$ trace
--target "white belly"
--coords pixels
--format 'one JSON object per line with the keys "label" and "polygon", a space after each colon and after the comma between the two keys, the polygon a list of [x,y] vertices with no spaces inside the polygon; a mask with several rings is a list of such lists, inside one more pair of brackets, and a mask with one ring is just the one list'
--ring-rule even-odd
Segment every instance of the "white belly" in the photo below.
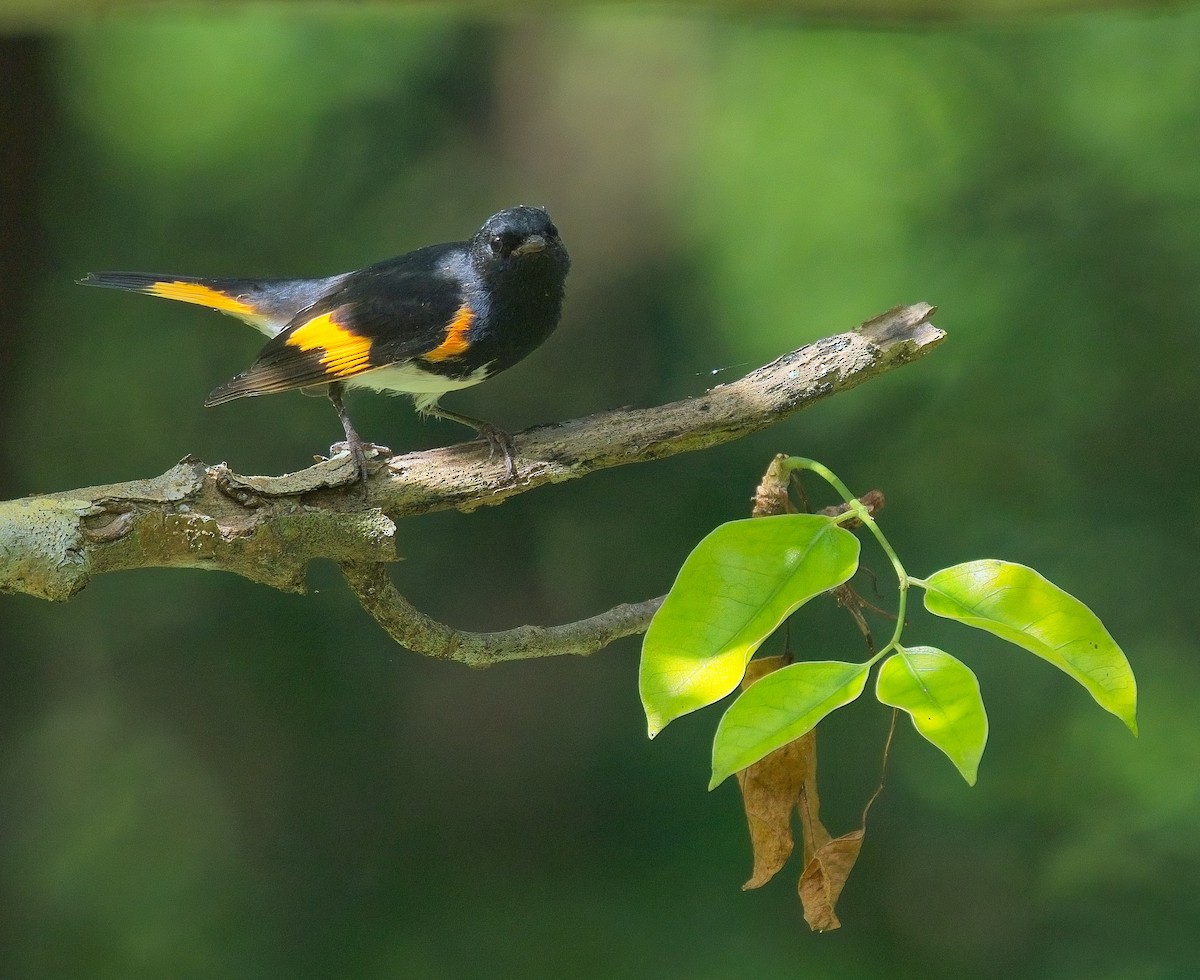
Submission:
{"label": "white belly", "polygon": [[347,379],[345,383],[350,386],[367,388],[390,393],[412,395],[419,411],[424,411],[436,403],[439,397],[447,392],[473,386],[484,380],[488,374],[488,365],[481,367],[466,378],[456,379],[436,375],[419,369],[409,362],[371,370]]}

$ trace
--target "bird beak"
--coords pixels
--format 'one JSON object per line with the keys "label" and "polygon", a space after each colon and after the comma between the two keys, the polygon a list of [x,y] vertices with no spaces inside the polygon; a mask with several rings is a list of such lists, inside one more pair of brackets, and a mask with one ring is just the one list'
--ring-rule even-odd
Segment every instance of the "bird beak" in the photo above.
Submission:
{"label": "bird beak", "polygon": [[529,236],[517,247],[513,251],[513,255],[523,255],[543,251],[546,247],[546,241],[543,236],[534,234]]}

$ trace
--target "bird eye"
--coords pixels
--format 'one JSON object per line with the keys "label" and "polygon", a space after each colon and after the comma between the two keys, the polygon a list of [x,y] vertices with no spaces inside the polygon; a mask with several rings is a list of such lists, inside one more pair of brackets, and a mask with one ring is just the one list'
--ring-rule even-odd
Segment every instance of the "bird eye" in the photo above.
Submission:
{"label": "bird eye", "polygon": [[499,254],[503,253],[505,241],[503,236],[499,234],[493,234],[489,241],[489,247],[494,254]]}

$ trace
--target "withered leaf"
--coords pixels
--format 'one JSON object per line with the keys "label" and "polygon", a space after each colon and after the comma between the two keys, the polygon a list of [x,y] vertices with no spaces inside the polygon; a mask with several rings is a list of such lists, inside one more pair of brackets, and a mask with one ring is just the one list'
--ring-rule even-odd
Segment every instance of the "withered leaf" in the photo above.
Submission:
{"label": "withered leaf", "polygon": [[737,773],[748,825],[754,860],[753,874],[743,885],[743,890],[761,887],[783,867],[794,849],[791,816],[807,773],[812,741],[806,736],[770,753],[757,763]]}
{"label": "withered leaf", "polygon": [[[810,823],[825,834],[825,840],[815,847],[815,852],[810,856],[798,885],[798,891],[803,907],[805,920],[814,931],[821,932],[838,929],[841,925],[835,911],[836,904],[860,852],[865,835],[868,813],[883,789],[883,777],[864,807],[860,829],[831,840],[810,810],[807,798],[802,792],[800,803],[801,818],[806,830],[807,840],[812,841],[815,834],[808,830]],[[883,763],[885,769],[895,728],[897,711],[893,710],[891,722],[884,746]]]}
{"label": "withered leaf", "polygon": [[865,830],[860,829],[829,841],[819,848],[804,870],[798,889],[804,912],[804,918],[812,930],[821,932],[839,929],[841,924],[835,913],[836,903],[860,852]]}
{"label": "withered leaf", "polygon": [[798,741],[811,740],[812,759],[807,779],[802,787],[798,806],[804,843],[804,859],[806,863],[814,857],[816,851],[831,840],[831,836],[819,819],[820,802],[816,783],[816,758],[815,729]]}
{"label": "withered leaf", "polygon": [[781,656],[773,657],[760,657],[753,659],[748,662],[744,676],[740,686],[743,691],[762,677],[775,671],[789,663]]}
{"label": "withered leaf", "polygon": [[[737,773],[747,819],[754,859],[753,874],[743,886],[743,890],[761,887],[783,867],[795,847],[790,814],[804,797],[811,802],[802,811],[806,859],[830,837],[814,815],[817,808],[815,731],[775,750],[753,765]],[[742,685],[744,689],[761,677],[787,664],[783,657],[753,659],[749,664]]]}

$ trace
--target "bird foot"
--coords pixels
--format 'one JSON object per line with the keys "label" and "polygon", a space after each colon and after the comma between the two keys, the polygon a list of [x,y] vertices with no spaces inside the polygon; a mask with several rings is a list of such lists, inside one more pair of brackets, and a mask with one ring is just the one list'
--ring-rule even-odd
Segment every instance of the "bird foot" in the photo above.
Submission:
{"label": "bird foot", "polygon": [[515,460],[515,451],[511,434],[489,423],[483,423],[478,430],[480,437],[489,444],[489,459],[493,458],[499,453],[503,455],[506,463],[506,474],[509,481],[515,481],[517,477],[517,470]]}
{"label": "bird foot", "polygon": [[379,459],[389,458],[394,454],[388,447],[372,443],[356,441],[340,441],[331,445],[330,450],[331,456],[348,451],[358,472],[364,495],[366,497],[369,476],[368,457]]}
{"label": "bird foot", "polygon": [[[389,447],[374,443],[362,442],[358,444],[365,456],[383,459],[396,455]],[[331,445],[330,450],[331,455],[346,451],[353,455],[355,451],[353,444],[347,441],[340,441]]]}

